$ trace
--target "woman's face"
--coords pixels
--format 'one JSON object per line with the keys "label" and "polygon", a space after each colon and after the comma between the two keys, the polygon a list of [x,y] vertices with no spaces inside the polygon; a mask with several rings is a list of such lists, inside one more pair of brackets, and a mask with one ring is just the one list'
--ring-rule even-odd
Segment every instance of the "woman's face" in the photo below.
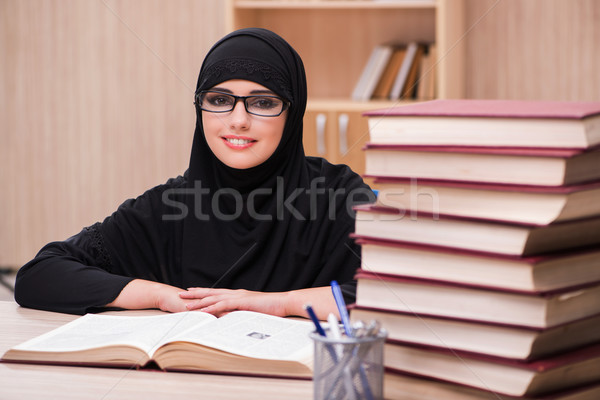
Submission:
{"label": "woman's face", "polygon": [[[265,161],[273,154],[281,139],[287,115],[287,110],[283,111],[279,116],[271,117],[260,116],[247,113],[244,104],[241,100],[236,103],[232,111],[220,113],[206,111],[202,110],[202,121],[206,140],[211,150],[220,161],[230,167],[238,169],[246,169],[259,165]],[[277,96],[271,90],[257,83],[251,81],[235,79],[223,82],[209,89],[238,96],[266,95]]]}

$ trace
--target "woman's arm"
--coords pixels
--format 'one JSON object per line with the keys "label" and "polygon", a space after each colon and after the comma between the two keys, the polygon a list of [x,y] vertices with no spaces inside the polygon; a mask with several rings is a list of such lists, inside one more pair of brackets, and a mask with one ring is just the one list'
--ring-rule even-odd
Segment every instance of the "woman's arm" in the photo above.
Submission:
{"label": "woman's arm", "polygon": [[116,307],[126,309],[144,309],[155,308],[169,312],[175,312],[188,311],[187,305],[190,301],[178,296],[182,289],[170,285],[141,279],[134,279],[126,285],[114,301],[106,305],[108,307]]}
{"label": "woman's arm", "polygon": [[88,232],[83,232],[63,242],[50,243],[41,250],[36,257],[21,268],[18,272],[15,284],[15,299],[21,306],[51,311],[76,314],[83,314],[94,308],[102,307],[117,297],[120,292],[133,278],[109,273],[97,260],[99,255],[88,245],[89,241]]}
{"label": "woman's arm", "polygon": [[[81,314],[111,305],[135,303],[140,308],[145,308],[148,298],[159,299],[156,304],[162,305],[167,309],[181,309],[181,305],[169,300],[174,298],[181,302],[176,294],[181,290],[167,285],[151,284],[155,282],[172,283],[176,281],[171,272],[175,263],[171,250],[177,226],[163,222],[162,218],[164,214],[162,196],[165,191],[184,185],[184,179],[179,177],[149,190],[137,198],[127,200],[110,216],[98,223],[84,229],[67,240],[48,244],[29,262],[18,271],[15,287],[15,300],[22,306],[52,311]],[[152,290],[152,297],[146,292],[135,290],[140,283],[130,284],[134,279],[144,279]]]}
{"label": "woman's arm", "polygon": [[235,310],[243,310],[260,312],[278,316],[307,316],[304,305],[311,304],[319,319],[326,320],[329,313],[333,313],[339,317],[337,307],[331,291],[331,287],[322,287],[302,289],[285,292],[259,292],[240,289],[235,290],[227,289],[193,288],[180,292],[178,296],[188,301],[186,306],[188,310],[199,310],[219,316]]}

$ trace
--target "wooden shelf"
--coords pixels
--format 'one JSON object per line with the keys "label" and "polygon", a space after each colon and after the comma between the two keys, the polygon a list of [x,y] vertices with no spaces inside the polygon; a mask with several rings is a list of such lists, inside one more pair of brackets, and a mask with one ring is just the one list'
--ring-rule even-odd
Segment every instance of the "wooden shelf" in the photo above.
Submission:
{"label": "wooden shelf", "polygon": [[261,1],[245,0],[234,1],[235,7],[241,9],[335,9],[395,9],[418,8],[435,8],[436,4],[435,0],[393,1],[384,1],[362,0],[348,1],[326,0],[307,0],[273,1],[265,0]]}
{"label": "wooden shelf", "polygon": [[306,154],[324,157],[334,163],[343,163],[349,165],[358,173],[364,173],[364,155],[361,149],[369,137],[367,121],[362,115],[364,111],[397,106],[415,101],[386,101],[382,100],[360,101],[351,100],[352,92],[373,49],[378,45],[387,43],[406,44],[411,42],[436,43],[438,57],[437,70],[438,97],[463,97],[462,85],[464,81],[463,56],[460,37],[464,34],[464,0],[399,1],[337,0],[276,1],[258,0],[229,0],[226,9],[226,28],[230,31],[246,27],[262,27],[276,32],[289,42],[302,57],[307,75],[308,101],[304,124],[304,146]]}
{"label": "wooden shelf", "polygon": [[399,100],[397,101],[379,100],[361,101],[356,101],[345,98],[309,98],[307,105],[307,110],[312,111],[316,110],[323,111],[334,111],[343,110],[347,112],[360,112],[368,110],[383,108],[387,108],[407,104],[414,103],[414,101]]}
{"label": "wooden shelf", "polygon": [[290,42],[303,58],[307,75],[309,98],[350,98],[352,91],[373,48],[381,43],[395,43],[406,44],[412,41],[427,43],[436,43],[438,55],[437,76],[438,98],[464,98],[464,55],[460,38],[464,31],[464,0],[411,1],[337,0],[228,0],[226,10],[226,30],[231,31],[245,27],[263,27],[277,32]]}

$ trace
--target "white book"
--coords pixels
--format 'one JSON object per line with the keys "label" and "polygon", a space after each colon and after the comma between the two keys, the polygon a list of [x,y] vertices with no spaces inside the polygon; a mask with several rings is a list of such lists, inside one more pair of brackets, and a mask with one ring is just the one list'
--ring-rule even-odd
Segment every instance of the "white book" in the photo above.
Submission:
{"label": "white book", "polygon": [[368,101],[372,97],[376,87],[380,80],[391,58],[393,51],[393,46],[377,46],[381,48],[380,49],[377,57],[374,63],[373,69],[367,77],[365,87],[360,99],[358,100],[364,101]]}
{"label": "white book", "polygon": [[408,43],[407,49],[402,65],[399,70],[391,90],[390,95],[390,100],[395,100],[399,99],[401,95],[416,54],[419,45],[415,42]]}
{"label": "white book", "polygon": [[309,336],[315,326],[309,321],[289,319],[248,311],[236,311],[219,318],[207,313],[194,311],[153,316],[120,316],[96,314],[88,314],[58,328],[13,347],[2,356],[3,361],[143,368],[153,360],[163,370],[197,371],[285,377],[312,377],[312,361],[313,343]]}
{"label": "white book", "polygon": [[365,92],[368,79],[369,81],[370,76],[374,70],[376,64],[380,54],[382,51],[382,46],[376,46],[372,51],[363,70],[359,79],[356,84],[352,94],[352,99],[359,101],[363,100],[363,95]]}

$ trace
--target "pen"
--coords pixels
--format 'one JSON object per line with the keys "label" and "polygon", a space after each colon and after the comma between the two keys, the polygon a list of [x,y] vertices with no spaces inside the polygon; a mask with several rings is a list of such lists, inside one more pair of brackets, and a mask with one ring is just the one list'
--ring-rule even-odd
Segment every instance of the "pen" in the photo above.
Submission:
{"label": "pen", "polygon": [[337,340],[341,339],[341,332],[339,327],[339,323],[335,315],[331,313],[328,316],[328,322],[330,331],[333,339]]}
{"label": "pen", "polygon": [[326,336],[326,334],[321,325],[311,305],[307,303],[304,307],[308,314],[308,315],[313,322],[315,326],[317,333],[321,336]]}
{"label": "pen", "polygon": [[333,295],[338,309],[345,332],[348,337],[353,337],[352,331],[350,325],[349,318],[346,307],[341,290],[336,280],[331,281],[331,286]]}
{"label": "pen", "polygon": [[[345,357],[343,355],[343,348],[337,348],[338,360],[340,360],[342,368],[342,375],[338,377],[343,381],[343,386],[349,399],[354,400],[356,399],[356,394],[352,379],[352,375],[349,366],[348,358],[349,354]],[[328,320],[329,330],[333,339],[339,341],[342,337],[339,325],[337,318],[334,314],[330,313],[327,320]],[[327,398],[331,398],[338,399],[340,394],[337,390],[337,380],[335,380]]]}
{"label": "pen", "polygon": [[[331,285],[334,298],[339,311],[343,326],[347,336],[350,337],[354,337],[350,324],[345,302],[343,298],[341,290],[336,280],[331,281]],[[364,389],[366,399],[372,400],[373,398],[368,380],[363,366],[359,365],[359,371],[360,379]]]}

